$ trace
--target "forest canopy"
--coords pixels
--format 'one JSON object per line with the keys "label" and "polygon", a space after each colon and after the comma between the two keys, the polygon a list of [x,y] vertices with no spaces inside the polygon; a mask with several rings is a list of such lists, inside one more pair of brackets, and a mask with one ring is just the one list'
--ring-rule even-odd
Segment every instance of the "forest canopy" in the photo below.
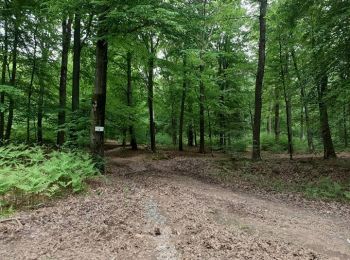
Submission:
{"label": "forest canopy", "polygon": [[0,144],[17,143],[56,145],[60,147],[90,147],[94,155],[103,156],[105,140],[115,140],[121,145],[128,145],[135,150],[144,145],[154,152],[161,146],[182,150],[197,146],[200,153],[216,150],[244,152],[252,151],[253,159],[261,159],[260,150],[288,151],[291,159],[296,152],[317,152],[322,150],[325,158],[337,157],[335,151],[345,150],[349,145],[350,95],[350,5],[349,1],[293,0],[256,1],[222,0],[143,0],[131,1],[75,0],[55,1],[1,0],[0,35],[1,39]]}

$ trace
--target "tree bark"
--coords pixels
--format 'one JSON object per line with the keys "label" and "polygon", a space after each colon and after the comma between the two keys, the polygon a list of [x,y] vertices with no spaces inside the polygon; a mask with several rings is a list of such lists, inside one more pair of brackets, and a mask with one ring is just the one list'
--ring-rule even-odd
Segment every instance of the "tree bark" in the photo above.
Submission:
{"label": "tree bark", "polygon": [[308,105],[307,100],[305,87],[303,83],[302,84],[301,76],[296,58],[294,49],[292,47],[291,52],[291,54],[295,71],[300,87],[300,92],[301,96],[302,106],[304,110],[304,116],[306,127],[307,138],[308,144],[308,149],[310,153],[314,151],[313,136],[310,124],[310,119]]}
{"label": "tree bark", "polygon": [[[185,106],[187,91],[188,87],[187,72],[187,59],[186,54],[184,54],[183,59],[183,85],[181,102],[179,126],[179,151],[183,151],[183,134],[184,118]],[[193,140],[191,143],[193,144]]]}
{"label": "tree bark", "polygon": [[39,91],[39,95],[37,103],[38,103],[37,118],[37,143],[41,145],[42,143],[43,145],[43,110],[44,102],[45,86],[45,82],[42,76],[43,75],[45,70],[46,70],[46,66],[45,65],[47,64],[49,55],[49,51],[48,46],[46,46],[42,43],[40,47],[41,49],[42,56],[40,64],[38,68],[38,72],[39,86],[40,86]]}
{"label": "tree bark", "polygon": [[[132,108],[133,106],[132,87],[132,54],[133,53],[129,52],[127,54],[127,104],[129,108]],[[132,150],[138,150],[136,136],[134,127],[133,120],[132,116],[128,119],[130,120],[129,129],[130,139],[130,143]]]}
{"label": "tree bark", "polygon": [[343,122],[344,138],[344,145],[346,149],[348,146],[348,138],[347,121],[347,109],[346,104],[344,104],[343,109]]}
{"label": "tree bark", "polygon": [[40,84],[38,103],[37,122],[37,143],[41,145],[42,143],[43,145],[43,124],[42,126],[43,118],[43,112],[44,94],[44,88],[45,90],[44,81],[41,79],[39,79],[39,86]]}
{"label": "tree bark", "polygon": [[252,160],[261,160],[260,135],[261,123],[262,101],[262,93],[264,77],[265,70],[266,52],[266,20],[267,4],[267,0],[260,0],[260,15],[259,19],[260,25],[259,53],[258,67],[256,77],[255,100],[254,126],[253,129],[253,145]]}
{"label": "tree bark", "polygon": [[205,86],[203,80],[204,66],[202,63],[200,66],[200,73],[201,77],[200,84],[200,92],[199,90],[200,96],[200,102],[199,106],[200,110],[200,120],[199,124],[200,128],[200,143],[199,152],[201,153],[205,153],[205,103]]}
{"label": "tree bark", "polygon": [[[104,138],[105,116],[106,97],[107,81],[108,55],[108,43],[105,37],[106,33],[106,30],[102,24],[104,20],[104,15],[99,20],[98,39],[96,45],[96,70],[94,92],[92,103],[92,118],[91,141],[91,151],[95,158],[99,160],[104,157]],[[103,173],[105,170],[104,165],[100,165],[100,169]]]}
{"label": "tree bark", "polygon": [[275,86],[275,92],[274,90],[275,97],[274,114],[274,127],[275,141],[278,142],[279,142],[280,136],[280,93],[279,86]]}
{"label": "tree bark", "polygon": [[[11,76],[10,85],[14,87],[16,86],[17,66],[18,45],[19,39],[19,27],[18,22],[16,17],[15,23],[14,40],[13,44],[12,63],[12,72]],[[14,99],[10,95],[9,100],[9,111],[7,124],[6,129],[5,140],[9,140],[10,139],[13,121],[14,107]]]}
{"label": "tree bark", "polygon": [[330,129],[329,124],[327,105],[325,99],[327,90],[328,82],[328,76],[324,74],[320,76],[320,79],[318,83],[318,88],[319,108],[320,114],[321,132],[323,141],[324,151],[324,157],[325,159],[336,158],[336,155],[333,143]]}
{"label": "tree bark", "polygon": [[66,114],[66,98],[67,92],[66,88],[67,84],[67,74],[68,58],[70,45],[71,33],[71,28],[72,20],[70,16],[67,21],[65,17],[62,23],[62,49],[61,66],[61,70],[59,90],[59,103],[58,122],[57,145],[62,146],[65,141],[65,130],[62,128],[65,128]]}
{"label": "tree bark", "polygon": [[81,18],[79,13],[78,12],[75,14],[74,23],[74,37],[73,58],[73,71],[72,92],[72,111],[74,112],[78,110],[79,109],[80,97],[80,78],[81,56]]}
{"label": "tree bark", "polygon": [[148,99],[149,119],[150,136],[151,146],[151,150],[152,152],[156,152],[155,130],[154,113],[153,101],[154,95],[154,60],[155,52],[153,44],[153,40],[151,37],[150,45],[151,43],[150,50],[150,56],[148,62]]}
{"label": "tree bark", "polygon": [[[6,16],[4,19],[4,43],[3,54],[2,69],[1,84],[4,85],[6,84],[6,71],[8,60],[8,24]],[[0,112],[0,144],[2,144],[4,140],[4,131],[5,125],[4,110],[5,94],[6,93],[2,92],[0,94],[0,103],[2,107],[2,109]]]}
{"label": "tree bark", "polygon": [[291,101],[291,96],[288,90],[287,90],[288,70],[289,55],[287,52],[285,59],[283,57],[282,43],[280,39],[279,43],[280,49],[280,72],[283,88],[285,103],[286,110],[287,126],[288,148],[288,152],[292,161],[293,157],[293,145],[292,126],[292,122]]}
{"label": "tree bark", "polygon": [[27,142],[29,145],[30,139],[30,126],[31,108],[31,104],[33,88],[34,79],[36,68],[36,56],[37,46],[37,42],[35,34],[36,32],[34,34],[34,39],[35,43],[34,44],[33,61],[33,65],[32,69],[31,78],[28,91],[27,111]]}

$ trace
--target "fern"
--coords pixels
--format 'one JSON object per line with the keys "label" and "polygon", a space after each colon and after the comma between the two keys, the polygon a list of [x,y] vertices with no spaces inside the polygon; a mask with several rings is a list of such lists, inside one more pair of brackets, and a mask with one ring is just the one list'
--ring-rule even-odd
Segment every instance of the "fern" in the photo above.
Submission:
{"label": "fern", "polygon": [[5,147],[0,147],[0,193],[1,209],[3,209],[3,205],[11,206],[15,206],[20,203],[22,198],[32,201],[33,197],[38,196],[51,197],[66,189],[70,189],[74,192],[81,192],[85,187],[85,181],[89,178],[98,174],[92,159],[89,154],[79,151],[59,151],[45,152],[45,148],[41,147],[28,147],[24,145],[10,145]]}

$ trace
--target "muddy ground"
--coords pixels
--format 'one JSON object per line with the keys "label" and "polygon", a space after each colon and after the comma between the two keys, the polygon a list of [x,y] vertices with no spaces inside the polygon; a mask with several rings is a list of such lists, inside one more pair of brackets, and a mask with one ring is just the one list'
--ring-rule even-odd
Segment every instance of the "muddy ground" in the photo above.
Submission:
{"label": "muddy ground", "polygon": [[[103,180],[91,182],[90,189],[86,194],[71,196],[45,204],[34,210],[17,212],[12,221],[0,223],[0,259],[188,259],[350,259],[350,205],[343,203],[306,200],[297,194],[283,194],[260,189],[238,180],[228,185],[210,177],[224,170],[229,171],[227,161],[232,159],[225,155],[203,156],[188,153],[184,154],[166,153],[156,156],[141,152],[134,153],[112,150],[107,152],[109,159],[107,177]],[[281,165],[272,165],[270,160],[264,171],[284,171]],[[253,171],[262,171],[264,163],[246,166]],[[346,173],[346,168],[339,167],[340,175]],[[293,172],[298,166],[289,166]]]}

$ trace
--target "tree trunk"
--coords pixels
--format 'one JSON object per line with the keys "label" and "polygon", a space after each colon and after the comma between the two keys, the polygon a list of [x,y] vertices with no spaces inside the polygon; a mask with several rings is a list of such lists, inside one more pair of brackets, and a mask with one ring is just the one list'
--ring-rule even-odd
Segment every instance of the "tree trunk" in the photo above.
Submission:
{"label": "tree trunk", "polygon": [[275,141],[278,142],[279,142],[280,136],[280,93],[279,86],[275,86],[275,97],[274,114],[274,127]]}
{"label": "tree trunk", "polygon": [[346,149],[348,146],[348,137],[347,122],[347,113],[346,104],[344,104],[343,109],[343,121],[344,137],[344,145]]}
{"label": "tree trunk", "polygon": [[194,134],[193,125],[192,121],[191,121],[188,126],[188,145],[189,147],[193,147],[194,145]]}
{"label": "tree trunk", "polygon": [[288,146],[288,152],[292,161],[293,157],[293,149],[292,122],[291,101],[291,97],[290,93],[287,90],[288,70],[289,55],[287,52],[285,60],[283,58],[282,47],[282,43],[280,39],[279,43],[280,49],[280,66],[281,74],[280,72],[282,82],[284,95],[286,111],[287,125]]}
{"label": "tree trunk", "polygon": [[265,53],[266,45],[266,20],[267,4],[267,0],[260,0],[260,19],[259,17],[260,24],[260,28],[259,51],[259,56],[257,73],[256,77],[255,100],[254,126],[253,129],[253,145],[252,160],[261,160],[260,135],[261,123],[262,101],[262,93],[264,77],[265,69],[266,51]]}
{"label": "tree trunk", "polygon": [[61,70],[59,90],[59,103],[58,122],[57,145],[62,146],[65,141],[65,132],[64,127],[65,129],[66,114],[65,109],[66,111],[66,98],[67,74],[68,58],[70,45],[71,33],[71,27],[72,19],[68,18],[63,20],[62,25],[62,51],[61,66]]}
{"label": "tree trunk", "polygon": [[[16,85],[17,65],[18,45],[19,37],[19,31],[17,17],[15,23],[14,40],[13,44],[12,63],[12,73],[10,82],[11,86],[15,87]],[[14,99],[10,95],[9,100],[9,109],[8,120],[6,129],[5,140],[9,140],[10,139],[13,121],[14,103]]]}
{"label": "tree trunk", "polygon": [[[184,54],[183,61],[183,85],[181,102],[179,126],[179,151],[183,151],[183,132],[184,120],[185,104],[187,91],[188,87],[187,72],[187,59],[186,54]],[[190,143],[191,143],[193,147],[193,133],[192,136],[192,141],[190,141],[190,137],[188,138]]]}
{"label": "tree trunk", "polygon": [[219,117],[219,143],[220,147],[223,147],[225,144],[225,130],[224,132],[225,124],[225,116],[223,111],[224,101],[225,101],[224,97],[225,83],[223,77],[224,79],[224,59],[221,55],[218,60],[218,66],[219,64],[218,72],[218,76],[219,80],[218,82],[220,94],[219,98],[219,102],[221,109],[220,109],[218,117]]}
{"label": "tree trunk", "polygon": [[[101,23],[103,22],[105,16],[101,16],[99,22],[98,39],[96,45],[96,69],[95,80],[94,93],[92,103],[92,118],[91,141],[91,151],[95,158],[99,160],[104,157],[104,138],[105,116],[106,97],[107,81],[108,52],[108,43],[105,37],[106,30]],[[105,169],[102,164],[99,168],[103,173]]]}
{"label": "tree trunk", "polygon": [[44,94],[44,90],[45,86],[44,85],[44,81],[41,79],[39,79],[40,88],[39,93],[38,105],[37,122],[37,143],[41,145],[42,143],[43,145],[43,127],[42,123],[43,119],[43,112]]}
{"label": "tree trunk", "polygon": [[202,63],[200,66],[200,73],[201,77],[200,84],[200,102],[199,106],[200,110],[200,120],[199,124],[200,128],[200,143],[199,152],[201,153],[205,153],[205,103],[205,86],[203,80],[204,66]]}
{"label": "tree trunk", "polygon": [[324,150],[324,157],[325,159],[336,158],[336,154],[335,152],[329,125],[327,106],[325,99],[326,94],[327,90],[328,80],[328,76],[326,75],[322,75],[321,74],[320,79],[318,86],[319,108],[320,114],[321,130],[323,142]]}
{"label": "tree trunk", "polygon": [[[129,52],[127,54],[127,104],[129,107],[129,108],[133,107],[132,88],[132,54],[133,53]],[[133,121],[132,115],[129,119],[130,121],[129,127],[130,140],[130,144],[132,148],[132,150],[138,150],[136,136]]]}
{"label": "tree trunk", "polygon": [[155,132],[154,111],[153,103],[154,93],[154,55],[155,55],[153,47],[153,41],[151,38],[151,51],[150,53],[151,57],[149,57],[148,64],[148,100],[149,118],[150,136],[151,146],[151,150],[152,152],[156,152]]}
{"label": "tree trunk", "polygon": [[30,139],[30,126],[31,108],[31,103],[33,88],[34,79],[36,68],[36,55],[37,43],[35,33],[34,35],[34,42],[35,40],[34,46],[33,61],[33,65],[32,69],[31,78],[28,91],[27,111],[27,142],[29,145]]}
{"label": "tree trunk", "polygon": [[299,69],[294,49],[292,47],[291,51],[294,67],[296,74],[300,87],[301,98],[303,110],[304,110],[304,114],[306,127],[307,138],[308,144],[308,149],[310,153],[314,151],[313,136],[311,128],[310,123],[309,111],[307,101],[305,87],[301,79],[301,75]]}
{"label": "tree trunk", "polygon": [[42,55],[41,62],[39,66],[38,76],[40,88],[39,89],[39,95],[37,103],[38,103],[37,118],[37,143],[41,145],[42,143],[43,145],[43,110],[44,102],[45,86],[45,82],[42,76],[47,67],[43,65],[47,65],[49,54],[49,50],[48,46],[45,46],[45,44],[41,44],[41,47],[40,45]]}
{"label": "tree trunk", "polygon": [[74,37],[73,58],[73,71],[72,92],[72,111],[74,112],[78,110],[79,109],[80,93],[80,77],[81,55],[81,18],[79,13],[78,12],[75,14],[74,23]]}
{"label": "tree trunk", "polygon": [[[2,70],[1,83],[2,85],[6,85],[6,71],[8,60],[8,24],[7,19],[5,16],[4,23],[4,41]],[[5,93],[1,91],[0,96],[0,105],[2,106],[2,110],[0,112],[0,144],[2,144],[4,140],[4,132],[5,124],[4,111]]]}

